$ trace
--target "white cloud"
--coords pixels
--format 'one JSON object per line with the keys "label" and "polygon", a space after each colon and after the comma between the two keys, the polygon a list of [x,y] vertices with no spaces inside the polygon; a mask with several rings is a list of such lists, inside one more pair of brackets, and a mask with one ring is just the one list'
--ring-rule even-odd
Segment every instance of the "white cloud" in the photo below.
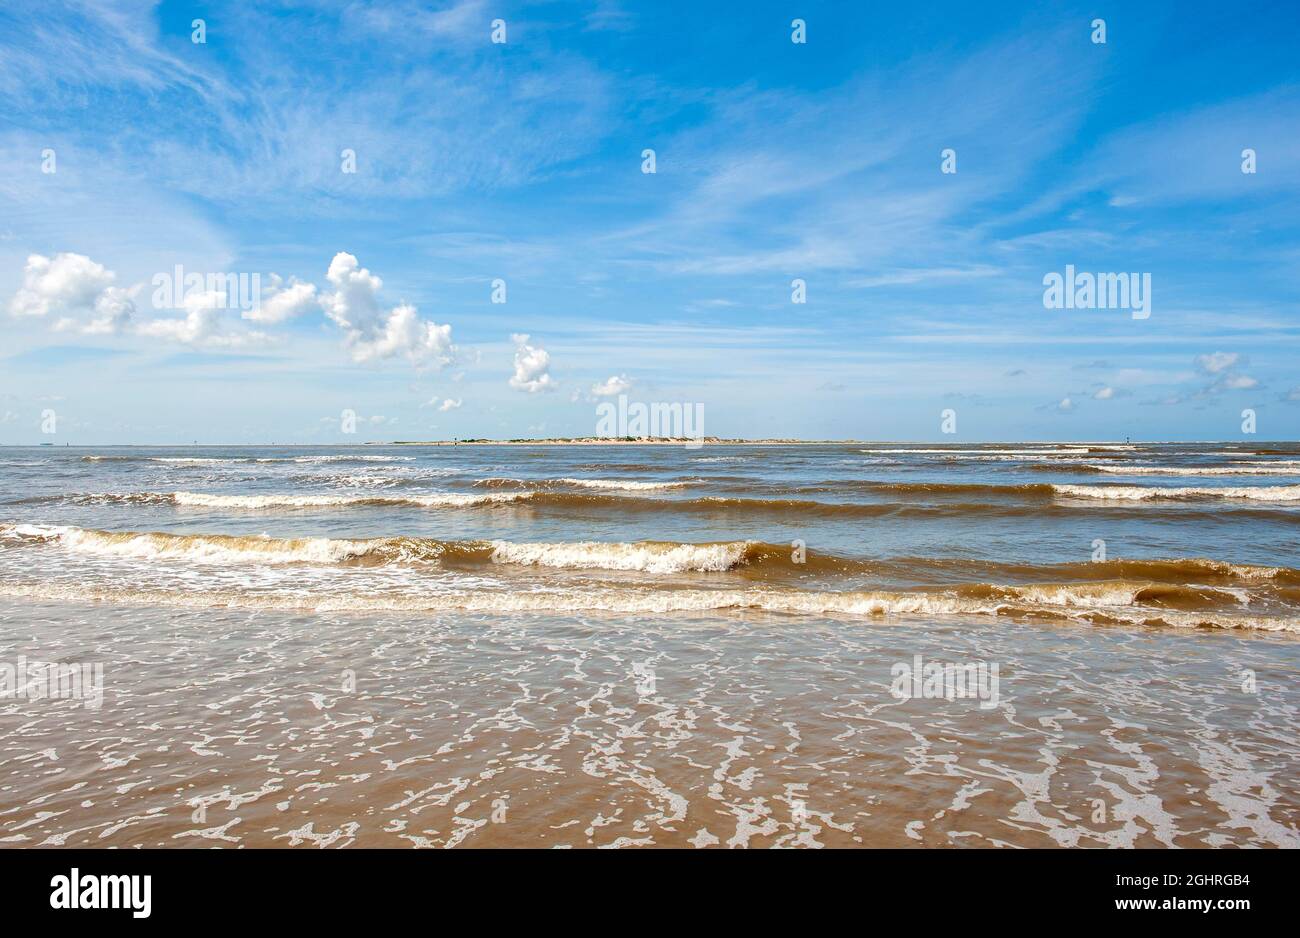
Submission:
{"label": "white cloud", "polygon": [[1093,396],[1095,400],[1109,400],[1113,398],[1115,394],[1114,388],[1107,386],[1099,389]]}
{"label": "white cloud", "polygon": [[514,360],[514,375],[508,380],[511,388],[529,393],[551,390],[556,386],[549,372],[550,356],[546,350],[529,344],[529,336],[525,334],[513,334],[511,338],[516,345]]}
{"label": "white cloud", "polygon": [[326,315],[346,332],[345,343],[357,363],[404,356],[415,365],[441,368],[454,361],[456,349],[451,341],[451,327],[420,319],[417,308],[404,302],[385,312],[379,307],[378,294],[382,287],[382,279],[360,266],[356,256],[340,251],[332,260],[326,276],[335,289],[320,299]]}
{"label": "white cloud", "polygon": [[1195,363],[1200,369],[1209,374],[1217,374],[1236,365],[1240,359],[1239,354],[1217,351],[1210,354],[1197,356]]}
{"label": "white cloud", "polygon": [[978,265],[965,268],[923,268],[899,269],[880,275],[846,281],[846,286],[858,288],[872,288],[918,284],[929,284],[940,281],[948,281],[995,276],[1001,273],[1000,268],[984,265]]}
{"label": "white cloud", "polygon": [[[146,285],[116,286],[114,272],[85,256],[73,253],[60,253],[51,258],[31,254],[25,266],[23,284],[8,305],[14,316],[40,318],[53,317],[52,328],[56,331],[98,335],[130,333],[138,336],[212,347],[241,347],[266,344],[272,337],[257,331],[228,331],[223,325],[229,296],[220,290],[190,290],[180,303],[185,316],[139,319],[135,300]],[[244,318],[262,322],[277,322],[302,312],[315,301],[315,286],[292,281],[286,288],[281,278],[273,274],[270,294],[259,310],[244,311]]]}
{"label": "white cloud", "polygon": [[429,4],[400,0],[361,0],[346,5],[343,22],[349,27],[360,27],[372,32],[408,41],[415,36],[433,36],[445,40],[456,40],[467,43],[479,37],[492,17],[485,15],[485,0],[460,0],[436,11],[428,9]]}
{"label": "white cloud", "polygon": [[10,301],[9,308],[13,316],[43,318],[51,314],[61,315],[55,323],[55,329],[101,334],[120,332],[126,327],[135,308],[133,300],[140,287],[126,289],[114,286],[115,274],[86,256],[73,253],[60,253],[51,258],[36,254],[28,257],[24,270],[23,284]]}
{"label": "white cloud", "polygon": [[380,314],[377,295],[382,288],[382,280],[367,269],[360,267],[356,257],[345,252],[338,252],[333,258],[327,271],[326,278],[335,287],[335,292],[322,296],[322,305],[328,317],[342,328],[350,330],[372,329]]}
{"label": "white cloud", "polygon": [[1057,410],[1063,412],[1070,412],[1074,410],[1075,406],[1071,398],[1067,396],[1060,401],[1056,406]]}
{"label": "white cloud", "polygon": [[316,286],[311,283],[299,281],[292,277],[286,287],[283,282],[282,278],[275,274],[270,274],[271,283],[269,287],[262,290],[262,294],[256,307],[243,312],[243,318],[256,322],[272,324],[282,322],[301,315],[319,305]]}
{"label": "white cloud", "polygon": [[183,304],[186,314],[183,318],[158,318],[139,323],[135,331],[141,335],[179,342],[184,344],[231,348],[265,344],[272,339],[266,333],[258,332],[226,333],[223,328],[222,314],[226,312],[227,297],[223,291],[193,291],[184,298]]}
{"label": "white cloud", "polygon": [[402,304],[391,310],[377,333],[370,338],[359,332],[350,333],[347,341],[355,361],[364,362],[404,355],[415,365],[432,365],[440,369],[453,361],[455,349],[451,342],[451,327],[420,319],[416,308],[408,304]]}
{"label": "white cloud", "polygon": [[615,375],[600,383],[592,385],[591,392],[592,396],[601,397],[616,396],[627,393],[632,388],[632,381],[625,375]]}
{"label": "white cloud", "polygon": [[126,328],[135,309],[134,298],[142,287],[138,285],[130,288],[108,287],[96,300],[94,309],[95,317],[84,325],[82,331],[93,334],[108,334],[120,332]]}
{"label": "white cloud", "polygon": [[30,255],[25,266],[23,285],[10,302],[10,310],[13,315],[43,317],[54,311],[91,308],[99,294],[114,282],[114,274],[85,256],[73,253],[60,253],[52,259],[41,255]]}
{"label": "white cloud", "polygon": [[1247,364],[1247,360],[1237,353],[1228,353],[1217,351],[1210,354],[1197,356],[1195,360],[1196,367],[1205,374],[1213,378],[1200,393],[1204,396],[1234,390],[1245,390],[1258,386],[1259,382],[1255,378],[1242,374],[1237,370],[1237,366]]}
{"label": "white cloud", "polygon": [[446,412],[461,407],[464,399],[442,399],[440,404],[440,398],[436,395],[428,401],[420,405],[420,409],[436,407],[441,412]]}

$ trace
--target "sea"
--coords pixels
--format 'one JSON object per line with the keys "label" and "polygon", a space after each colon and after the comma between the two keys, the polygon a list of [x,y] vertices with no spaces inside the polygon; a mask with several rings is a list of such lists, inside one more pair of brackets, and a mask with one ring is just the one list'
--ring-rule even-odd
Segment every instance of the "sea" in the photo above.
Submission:
{"label": "sea", "polygon": [[0,447],[0,845],[8,847],[1300,847],[1300,443],[936,443],[69,447]]}

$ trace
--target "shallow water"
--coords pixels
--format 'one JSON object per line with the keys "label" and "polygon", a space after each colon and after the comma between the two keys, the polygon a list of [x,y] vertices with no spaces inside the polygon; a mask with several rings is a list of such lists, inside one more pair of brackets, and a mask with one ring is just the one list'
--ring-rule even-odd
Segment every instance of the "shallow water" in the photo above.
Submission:
{"label": "shallow water", "polygon": [[[416,447],[0,449],[0,690],[0,843],[11,845],[382,845],[387,846],[850,845],[1300,845],[1296,747],[1300,616],[1300,448],[1291,444],[871,445],[783,447]],[[3,680],[20,662],[98,664],[75,694],[58,700]],[[951,689],[897,681],[916,661],[982,668],[983,684]]]}

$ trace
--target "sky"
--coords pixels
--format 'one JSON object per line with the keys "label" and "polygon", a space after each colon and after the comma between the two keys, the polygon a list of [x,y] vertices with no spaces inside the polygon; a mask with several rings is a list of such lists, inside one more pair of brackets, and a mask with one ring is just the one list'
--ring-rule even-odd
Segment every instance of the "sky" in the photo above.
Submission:
{"label": "sky", "polygon": [[[1293,3],[891,4],[614,2],[103,2],[0,5],[0,444],[314,443],[593,435],[603,401],[700,404],[707,436],[936,441],[1245,439],[1245,410],[1260,441],[1300,436],[1300,7]],[[1149,284],[1144,312],[1085,301],[1049,308],[1046,283],[1069,269]]]}

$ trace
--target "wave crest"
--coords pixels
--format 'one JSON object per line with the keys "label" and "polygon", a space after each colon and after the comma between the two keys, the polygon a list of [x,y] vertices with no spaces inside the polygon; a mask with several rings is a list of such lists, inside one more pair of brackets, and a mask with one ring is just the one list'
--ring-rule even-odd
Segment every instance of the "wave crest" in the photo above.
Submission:
{"label": "wave crest", "polygon": [[1287,502],[1300,500],[1300,485],[1233,487],[1150,487],[1131,485],[1086,485],[1052,484],[1051,489],[1060,495],[1108,500],[1140,501],[1158,499],[1197,499],[1220,498]]}
{"label": "wave crest", "polygon": [[1062,619],[1083,623],[1230,629],[1300,633],[1300,620],[1290,617],[1237,614],[1220,610],[1194,611],[1113,604],[1105,600],[1126,598],[1128,588],[1108,593],[1095,590],[1080,592],[1072,587],[1040,587],[1021,595],[963,595],[956,591],[876,591],[836,592],[788,589],[653,589],[649,588],[557,589],[542,591],[473,590],[408,593],[350,592],[338,590],[261,592],[154,589],[114,585],[98,586],[60,582],[21,582],[0,580],[0,596],[45,600],[201,607],[223,606],[241,608],[370,614],[381,612],[406,613],[603,613],[621,615],[660,615],[674,613],[708,613],[745,609],[781,614],[843,617],[974,616]]}

